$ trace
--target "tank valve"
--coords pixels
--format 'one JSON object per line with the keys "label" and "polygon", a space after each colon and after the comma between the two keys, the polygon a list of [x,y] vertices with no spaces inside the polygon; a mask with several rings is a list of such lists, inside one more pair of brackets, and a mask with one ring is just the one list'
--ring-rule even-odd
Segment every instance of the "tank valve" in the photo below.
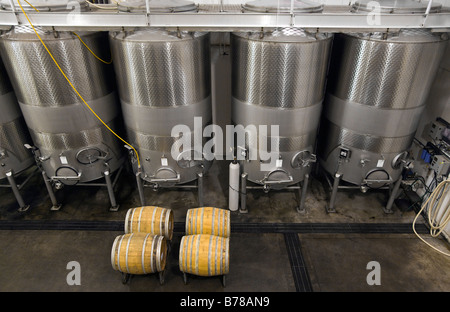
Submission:
{"label": "tank valve", "polygon": [[367,162],[371,162],[370,161],[369,159],[362,159],[361,158],[360,163],[363,168],[365,166]]}
{"label": "tank valve", "polygon": [[64,185],[63,183],[59,181],[55,181],[54,183],[55,189],[59,190],[63,189]]}

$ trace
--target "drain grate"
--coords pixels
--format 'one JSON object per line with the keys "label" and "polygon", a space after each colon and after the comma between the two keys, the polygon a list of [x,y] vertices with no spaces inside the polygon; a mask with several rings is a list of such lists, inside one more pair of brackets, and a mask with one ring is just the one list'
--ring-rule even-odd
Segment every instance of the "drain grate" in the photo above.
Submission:
{"label": "drain grate", "polygon": [[284,235],[286,247],[289,259],[295,286],[297,292],[312,292],[312,288],[309,276],[303,256],[301,250],[301,246],[300,241],[296,233],[285,233]]}
{"label": "drain grate", "polygon": [[[367,234],[413,234],[412,226],[408,223],[231,223],[231,232],[238,233],[288,233],[311,234],[318,233]],[[0,230],[75,230],[98,231],[124,231],[124,221],[94,221],[72,220],[0,220]],[[185,222],[174,222],[174,232],[180,233],[184,233],[185,229]],[[416,229],[419,234],[427,234],[429,231],[425,224],[417,224]]]}

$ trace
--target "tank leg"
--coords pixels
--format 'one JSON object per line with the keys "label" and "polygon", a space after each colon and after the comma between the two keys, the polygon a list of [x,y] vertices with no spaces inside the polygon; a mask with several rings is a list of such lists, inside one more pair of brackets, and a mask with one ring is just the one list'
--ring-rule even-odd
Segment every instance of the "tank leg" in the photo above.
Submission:
{"label": "tank leg", "polygon": [[111,205],[110,211],[118,211],[119,207],[119,205],[117,205],[115,196],[111,179],[109,170],[106,170],[104,173],[105,178],[106,182]]}
{"label": "tank leg", "polygon": [[145,200],[144,191],[143,182],[141,178],[141,172],[137,172],[139,173],[136,173],[136,178],[138,189],[141,205],[141,206],[145,206]]}
{"label": "tank leg", "polygon": [[51,200],[52,204],[51,210],[56,211],[60,209],[61,208],[61,204],[58,204],[56,197],[54,193],[53,188],[45,172],[46,171],[42,171],[42,175],[48,192]]}
{"label": "tank leg", "polygon": [[248,174],[244,172],[244,173],[241,174],[241,189],[240,194],[241,198],[240,203],[240,207],[239,212],[242,213],[248,213],[247,204],[246,205],[247,199],[247,186],[246,188],[247,180],[247,176]]}
{"label": "tank leg", "polygon": [[12,171],[8,171],[6,174],[7,179],[11,187],[15,197],[19,205],[19,207],[18,211],[23,212],[28,210],[30,206],[25,204],[25,203],[21,195],[17,185],[14,178]]}
{"label": "tank leg", "polygon": [[342,179],[342,174],[340,173],[336,173],[334,179],[332,191],[330,199],[330,202],[327,208],[327,212],[336,212],[335,209],[335,201],[341,177]]}
{"label": "tank leg", "polygon": [[297,212],[303,214],[307,213],[306,212],[305,203],[308,185],[309,179],[309,174],[305,174],[303,185],[300,189],[299,187],[299,194],[298,194],[300,197],[299,201],[299,205],[297,208]]}
{"label": "tank leg", "polygon": [[198,197],[199,207],[203,207],[204,206],[203,195],[203,173],[199,173],[197,174],[198,180]]}
{"label": "tank leg", "polygon": [[183,281],[186,286],[188,282],[187,278],[187,275],[184,271],[183,273]]}
{"label": "tank leg", "polygon": [[127,273],[123,273],[122,271],[122,282],[123,284],[127,284],[130,281],[131,275]]}
{"label": "tank leg", "polygon": [[165,270],[164,270],[160,272],[159,273],[159,279],[160,285],[164,285],[164,276]]}
{"label": "tank leg", "polygon": [[402,176],[401,174],[399,178],[396,182],[392,190],[386,206],[386,207],[383,208],[383,211],[387,214],[393,213],[392,206],[394,202],[396,196],[400,187],[402,180]]}
{"label": "tank leg", "polygon": [[222,282],[221,280],[222,283],[222,286],[225,287],[226,287],[226,275],[222,275],[222,280],[221,278]]}

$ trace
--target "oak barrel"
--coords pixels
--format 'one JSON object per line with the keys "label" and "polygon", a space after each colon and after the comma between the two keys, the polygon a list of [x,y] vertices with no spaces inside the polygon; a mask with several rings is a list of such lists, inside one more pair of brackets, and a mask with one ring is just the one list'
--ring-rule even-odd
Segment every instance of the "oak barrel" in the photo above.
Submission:
{"label": "oak barrel", "polygon": [[149,233],[131,233],[117,236],[113,244],[111,255],[111,262],[113,269],[117,270],[124,273],[135,274],[146,274],[158,272],[162,272],[165,268],[167,256],[167,246],[165,236],[153,235]]}
{"label": "oak barrel", "polygon": [[173,212],[171,209],[154,206],[142,206],[144,207],[130,208],[127,212],[125,220],[125,234],[132,233],[141,232],[164,236],[167,240],[171,240],[173,235],[174,221],[173,216]]}
{"label": "oak barrel", "polygon": [[225,237],[230,237],[230,211],[226,209],[217,208],[211,207],[201,207],[199,208],[193,208],[188,210],[186,216],[186,222],[185,227],[186,235],[204,234],[208,234]]}
{"label": "oak barrel", "polygon": [[212,276],[229,274],[229,238],[205,234],[198,234],[196,235],[187,235],[183,236],[180,243],[179,260],[179,267],[181,272],[202,276]]}

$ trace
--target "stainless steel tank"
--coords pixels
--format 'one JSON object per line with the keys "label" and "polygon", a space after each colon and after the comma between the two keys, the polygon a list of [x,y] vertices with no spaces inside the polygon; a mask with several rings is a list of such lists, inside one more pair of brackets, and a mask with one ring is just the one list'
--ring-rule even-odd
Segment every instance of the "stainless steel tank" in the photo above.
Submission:
{"label": "stainless steel tank", "polygon": [[27,150],[24,145],[33,143],[31,139],[12,87],[2,61],[0,59],[0,147],[0,179],[6,178],[8,173],[17,174],[32,166],[35,162],[31,151]]}
{"label": "stainless steel tank", "polygon": [[28,169],[35,163],[33,155],[24,145],[32,142],[22,114],[2,61],[0,60],[0,179],[8,179],[8,185],[3,185],[11,188],[19,205],[19,211],[26,211],[29,207],[23,199],[19,189],[30,179],[31,174],[19,184],[16,181],[16,176]]}
{"label": "stainless steel tank", "polygon": [[[144,180],[151,183],[155,187],[167,187],[181,184],[196,180],[199,174],[206,173],[211,163],[204,158],[202,147],[194,151],[194,135],[203,140],[203,128],[211,122],[210,53],[208,33],[194,32],[174,32],[161,29],[147,29],[127,32],[110,32],[110,40],[123,114],[129,141],[137,150],[141,163],[141,168],[134,162],[134,171]],[[172,134],[172,128],[178,125],[183,125],[187,127],[183,138],[178,133]],[[197,123],[194,130],[194,117],[202,118]],[[189,138],[190,144],[183,144],[182,139]]]}
{"label": "stainless steel tank", "polygon": [[[327,34],[313,33],[293,28],[284,28],[272,32],[256,33],[233,33],[231,37],[232,53],[232,120],[235,125],[241,125],[246,128],[252,125],[256,126],[258,131],[256,136],[248,133],[244,146],[237,146],[237,156],[246,155],[246,159],[241,162],[243,172],[248,174],[248,180],[263,185],[267,188],[279,189],[302,181],[311,168],[310,164],[315,161],[315,144],[324,93],[326,75],[332,36]],[[263,160],[260,156],[263,141],[278,155],[277,159]],[[261,132],[260,125],[279,126],[278,135]],[[256,148],[257,149],[251,157],[251,151]]]}
{"label": "stainless steel tank", "polygon": [[[360,186],[364,191],[366,187],[379,188],[399,181],[402,169],[402,164],[412,143],[428,94],[446,45],[445,38],[439,34],[434,34],[427,30],[412,30],[404,29],[397,32],[379,33],[340,34],[335,36],[330,71],[329,83],[319,137],[319,156],[322,167],[335,178],[335,189],[341,180]],[[391,201],[386,210],[390,210]],[[334,208],[334,203],[329,205]]]}
{"label": "stainless steel tank", "polygon": [[[30,26],[18,26],[3,35],[0,41],[0,51],[16,94],[22,112],[34,143],[41,168],[50,179],[59,183],[70,185],[96,180],[114,172],[120,167],[124,159],[124,150],[118,139],[97,119],[72,89],[52,60]],[[120,122],[119,113],[120,109],[117,99],[112,66],[108,66],[96,59],[72,32],[55,32],[37,28],[39,34],[63,70],[89,105],[108,126],[117,131]],[[109,59],[109,47],[107,34],[100,32],[78,32],[79,36],[91,50],[103,59]]]}

